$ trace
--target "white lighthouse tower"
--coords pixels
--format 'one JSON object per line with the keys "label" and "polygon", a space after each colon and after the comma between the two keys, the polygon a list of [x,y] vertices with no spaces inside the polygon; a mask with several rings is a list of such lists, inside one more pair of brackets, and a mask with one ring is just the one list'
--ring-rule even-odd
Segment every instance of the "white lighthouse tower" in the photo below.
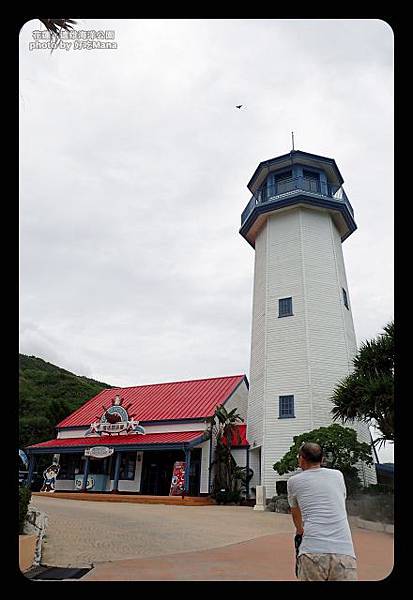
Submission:
{"label": "white lighthouse tower", "polygon": [[[255,250],[254,284],[249,399],[248,403],[247,436],[251,447],[250,464],[255,474],[251,485],[265,485],[268,497],[274,495],[277,475],[272,466],[290,449],[294,436],[332,423],[330,398],[337,382],[353,370],[352,360],[357,350],[350,300],[341,243],[357,229],[352,207],[342,187],[344,181],[334,160],[305,152],[294,151],[260,163],[247,186],[253,195],[242,214],[240,233]],[[364,484],[376,482],[375,468],[360,464],[360,475]],[[356,430],[360,441],[371,442],[368,426],[359,422],[352,425]]]}

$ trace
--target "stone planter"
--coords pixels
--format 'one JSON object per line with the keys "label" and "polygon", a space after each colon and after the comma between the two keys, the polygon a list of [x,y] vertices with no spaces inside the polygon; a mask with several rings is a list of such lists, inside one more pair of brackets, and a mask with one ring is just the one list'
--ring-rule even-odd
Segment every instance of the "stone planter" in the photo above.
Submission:
{"label": "stone planter", "polygon": [[37,534],[24,534],[19,536],[19,565],[20,569],[23,573],[30,569],[34,563],[36,550],[37,538]]}
{"label": "stone planter", "polygon": [[287,514],[290,513],[290,509],[287,496],[285,495],[279,495],[272,498],[267,505],[267,510],[274,512]]}

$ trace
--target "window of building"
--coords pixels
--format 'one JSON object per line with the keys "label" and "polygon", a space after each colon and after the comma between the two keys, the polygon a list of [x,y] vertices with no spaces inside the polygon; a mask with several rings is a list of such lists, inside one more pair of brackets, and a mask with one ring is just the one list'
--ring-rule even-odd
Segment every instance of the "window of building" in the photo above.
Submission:
{"label": "window of building", "polygon": [[320,177],[319,173],[307,170],[303,170],[303,176],[305,184],[305,188],[309,191],[315,192],[319,192],[320,190]]}
{"label": "window of building", "polygon": [[312,179],[319,181],[320,180],[320,176],[318,172],[303,169],[303,175],[305,178]]}
{"label": "window of building", "polygon": [[[135,475],[137,455],[136,451],[134,452],[122,452],[121,455],[120,467],[119,476],[119,480],[133,480]],[[110,457],[110,465],[109,470],[111,479],[114,480],[115,476],[116,464],[116,454]]]}
{"label": "window of building", "polygon": [[349,309],[347,294],[345,289],[343,288],[342,287],[343,298],[344,304],[347,309]]}
{"label": "window of building", "polygon": [[279,299],[279,317],[291,316],[293,315],[292,308],[292,297],[287,297],[289,298],[285,298]]}
{"label": "window of building", "polygon": [[279,418],[291,418],[295,417],[294,410],[294,395],[288,395],[286,396],[279,396]]}
{"label": "window of building", "polygon": [[89,472],[90,474],[99,475],[106,475],[108,472],[107,466],[108,464],[108,460],[107,458],[103,459],[99,459],[91,457],[89,460]]}
{"label": "window of building", "polygon": [[120,473],[119,480],[133,480],[135,475],[136,461],[137,455],[136,457],[136,452],[129,452],[127,453],[122,453],[122,456],[120,468]]}
{"label": "window of building", "polygon": [[273,179],[274,193],[279,194],[287,192],[292,190],[294,186],[292,180],[292,171],[288,171],[286,172],[273,175]]}
{"label": "window of building", "polygon": [[57,479],[62,480],[70,480],[74,479],[76,475],[83,473],[83,469],[84,461],[82,461],[82,456],[79,452],[79,454],[61,454],[59,463],[60,467],[59,473]]}
{"label": "window of building", "polygon": [[290,169],[289,171],[281,172],[283,173],[274,174],[273,177],[274,182],[277,182],[289,179],[293,178],[292,177],[292,172]]}

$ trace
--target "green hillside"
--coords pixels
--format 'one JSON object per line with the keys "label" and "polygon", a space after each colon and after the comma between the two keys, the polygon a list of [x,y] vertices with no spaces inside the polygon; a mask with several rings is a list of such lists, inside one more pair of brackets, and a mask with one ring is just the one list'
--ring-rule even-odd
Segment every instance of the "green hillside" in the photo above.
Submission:
{"label": "green hillside", "polygon": [[34,356],[28,356],[19,354],[19,447],[23,448],[28,445],[54,438],[56,433],[55,425],[103,389],[113,387],[107,384],[76,375]]}

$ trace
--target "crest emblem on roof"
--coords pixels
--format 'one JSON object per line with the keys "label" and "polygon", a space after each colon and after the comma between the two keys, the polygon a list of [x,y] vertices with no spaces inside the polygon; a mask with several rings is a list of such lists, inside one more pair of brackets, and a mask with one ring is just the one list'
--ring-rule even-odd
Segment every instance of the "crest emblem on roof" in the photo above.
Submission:
{"label": "crest emblem on roof", "polygon": [[144,428],[140,425],[138,421],[134,419],[134,415],[129,415],[128,410],[132,404],[130,402],[125,408],[122,404],[124,399],[117,394],[111,402],[111,406],[107,408],[103,405],[102,406],[104,412],[101,416],[97,416],[95,420],[90,426],[85,435],[89,435],[96,433],[100,435],[105,434],[111,435],[114,434],[145,434]]}

